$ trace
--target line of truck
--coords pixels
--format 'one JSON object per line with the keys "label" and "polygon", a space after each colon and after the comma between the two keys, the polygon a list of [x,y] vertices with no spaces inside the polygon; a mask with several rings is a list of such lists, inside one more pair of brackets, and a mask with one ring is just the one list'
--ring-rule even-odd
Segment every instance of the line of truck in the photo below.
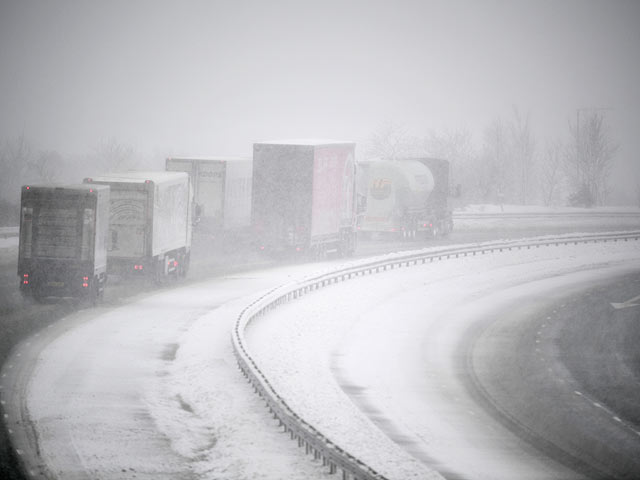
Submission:
{"label": "line of truck", "polygon": [[447,198],[449,189],[448,161],[432,159],[373,160],[356,164],[354,142],[319,140],[287,140],[255,143],[252,158],[211,157],[173,157],[166,160],[165,171],[111,173],[85,179],[78,185],[29,185],[22,188],[18,270],[21,293],[37,300],[47,297],[80,297],[96,303],[103,294],[109,274],[143,276],[160,282],[167,278],[185,276],[189,268],[192,234],[194,230],[208,239],[230,237],[236,242],[240,238],[267,253],[322,258],[331,253],[348,256],[355,252],[358,234],[377,232],[407,236],[445,234],[453,227]]}

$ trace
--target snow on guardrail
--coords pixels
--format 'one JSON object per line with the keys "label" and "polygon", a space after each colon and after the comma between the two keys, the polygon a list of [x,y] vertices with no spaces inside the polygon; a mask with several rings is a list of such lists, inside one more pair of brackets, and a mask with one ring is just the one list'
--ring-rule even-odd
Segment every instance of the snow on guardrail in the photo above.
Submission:
{"label": "snow on guardrail", "polygon": [[240,368],[252,385],[256,393],[264,399],[271,413],[287,434],[317,460],[321,460],[331,474],[340,470],[344,479],[351,478],[355,480],[386,480],[386,477],[341,447],[338,439],[330,439],[290,408],[286,400],[276,391],[249,352],[244,333],[250,324],[269,312],[312,291],[359,276],[377,273],[392,269],[465,256],[507,251],[573,244],[640,240],[640,230],[591,234],[570,234],[515,240],[496,241],[446,247],[428,248],[416,251],[400,252],[352,262],[341,268],[327,271],[305,279],[276,287],[249,305],[241,312],[232,332],[233,348]]}

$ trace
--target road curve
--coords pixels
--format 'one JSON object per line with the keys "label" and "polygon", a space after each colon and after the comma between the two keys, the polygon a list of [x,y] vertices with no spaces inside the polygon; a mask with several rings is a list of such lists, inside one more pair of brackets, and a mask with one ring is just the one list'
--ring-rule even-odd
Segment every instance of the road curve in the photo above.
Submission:
{"label": "road curve", "polygon": [[[444,281],[423,281],[394,292],[390,286],[385,299],[367,306],[360,312],[361,320],[333,356],[333,370],[344,391],[381,429],[413,455],[451,479],[503,479],[639,478],[640,438],[632,416],[614,407],[619,391],[609,390],[609,401],[590,393],[574,368],[587,356],[585,346],[576,335],[583,323],[553,322],[559,330],[550,327],[549,314],[540,315],[565,298],[639,268],[638,261],[623,261],[613,266],[603,258],[600,266],[578,264],[555,271],[551,265],[550,275],[543,275],[530,264],[518,268],[513,265],[496,265],[494,275],[472,271],[462,279],[444,271]],[[592,374],[597,377],[616,368],[604,361]],[[637,379],[625,394],[627,408],[637,389]],[[559,351],[557,342],[576,343]],[[564,365],[570,357],[573,370]],[[407,305],[414,306],[419,313],[408,310]]]}
{"label": "road curve", "polygon": [[3,367],[0,384],[6,424],[31,478],[62,479],[188,479],[213,477],[228,480],[265,474],[273,478],[322,478],[325,473],[321,466],[313,464],[264,416],[264,408],[238,373],[229,339],[231,325],[243,307],[266,289],[290,280],[291,276],[321,268],[317,264],[248,272],[133,297],[119,306],[81,310],[57,322],[19,345]]}
{"label": "road curve", "polygon": [[638,361],[637,342],[640,335],[640,316],[637,308],[614,309],[610,302],[623,302],[640,294],[640,273],[594,279],[573,276],[568,287],[536,289],[533,295],[525,293],[506,309],[492,316],[478,335],[471,334],[467,341],[466,359],[469,384],[484,404],[502,422],[545,453],[591,478],[638,479],[640,475],[640,366]]}

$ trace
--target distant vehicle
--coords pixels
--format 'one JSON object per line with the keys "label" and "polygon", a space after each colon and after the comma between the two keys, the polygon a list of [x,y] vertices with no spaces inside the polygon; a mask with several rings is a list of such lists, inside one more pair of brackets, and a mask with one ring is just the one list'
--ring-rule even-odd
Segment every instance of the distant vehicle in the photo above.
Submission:
{"label": "distant vehicle", "polygon": [[406,158],[408,159],[386,160],[381,159],[364,161],[358,164],[360,177],[359,186],[365,189],[361,196],[366,196],[364,214],[360,218],[358,230],[365,233],[386,232],[411,238],[421,235],[432,237],[448,234],[453,229],[452,213],[449,204],[449,164],[446,160],[426,158]]}
{"label": "distant vehicle", "polygon": [[85,183],[92,185],[106,185],[110,187],[110,207],[109,230],[107,248],[109,273],[146,276],[160,280],[168,276],[185,276],[188,270],[190,258],[192,228],[191,215],[192,196],[188,174],[182,172],[125,172],[108,174],[84,179]]}
{"label": "distant vehicle", "polygon": [[30,185],[21,187],[21,214],[19,240],[18,273],[21,293],[25,296],[40,300],[46,297],[71,297],[87,299],[94,303],[102,297],[107,279],[107,240],[109,213],[109,187],[79,184],[75,185]]}
{"label": "distant vehicle", "polygon": [[253,151],[252,226],[260,249],[275,252],[306,253],[320,259],[328,253],[335,252],[342,255],[352,255],[356,247],[355,143],[349,142],[314,140],[294,140],[255,143]]}
{"label": "distant vehicle", "polygon": [[193,223],[201,231],[216,235],[223,235],[229,232],[236,232],[249,228],[251,220],[252,159],[248,158],[214,157],[208,158],[185,157],[174,157],[166,159],[166,170],[187,172],[191,178],[194,194]]}

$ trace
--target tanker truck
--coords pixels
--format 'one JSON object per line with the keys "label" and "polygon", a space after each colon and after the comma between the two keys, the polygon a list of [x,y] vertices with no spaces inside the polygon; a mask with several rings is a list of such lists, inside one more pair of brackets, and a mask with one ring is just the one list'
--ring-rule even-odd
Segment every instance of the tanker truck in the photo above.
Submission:
{"label": "tanker truck", "polygon": [[315,258],[321,258],[332,252],[345,256],[354,254],[356,246],[356,231],[355,144],[350,142],[315,140],[290,140],[254,143],[253,167],[252,224],[254,235],[260,249],[274,253],[305,254]]}
{"label": "tanker truck", "polygon": [[407,238],[422,236],[428,238],[447,234],[453,229],[452,214],[449,204],[449,164],[447,160],[428,158],[405,158],[407,159],[386,160],[382,159],[368,160],[358,163],[362,178],[360,185],[366,190],[362,194],[365,199],[365,211],[360,220],[358,230],[366,235],[374,233],[383,234],[391,234]]}

